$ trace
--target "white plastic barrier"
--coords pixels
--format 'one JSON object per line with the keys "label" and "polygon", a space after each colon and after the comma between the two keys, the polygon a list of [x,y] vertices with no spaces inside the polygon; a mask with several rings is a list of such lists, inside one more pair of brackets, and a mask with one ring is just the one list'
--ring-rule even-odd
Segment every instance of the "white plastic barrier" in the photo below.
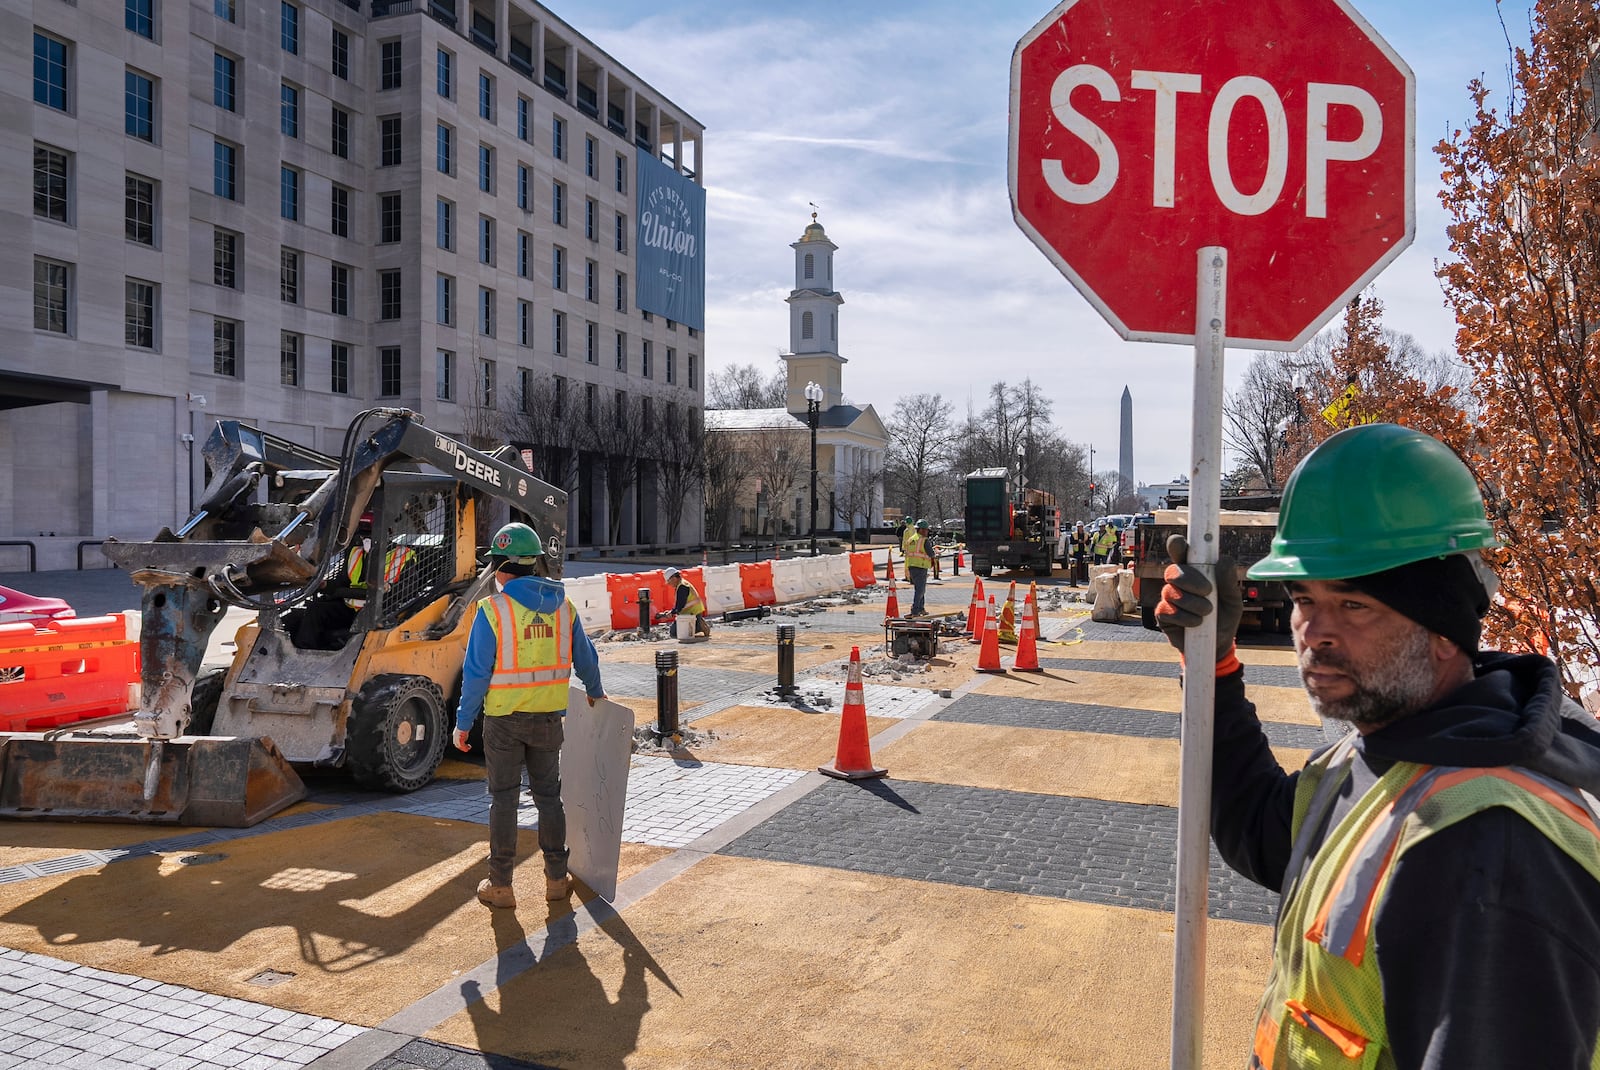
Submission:
{"label": "white plastic barrier", "polygon": [[587,630],[603,630],[611,628],[611,601],[605,574],[586,577],[562,580],[567,596],[578,612]]}
{"label": "white plastic barrier", "polygon": [[744,608],[744,596],[737,564],[703,568],[702,573],[705,585],[705,599],[708,614],[718,614]]}
{"label": "white plastic barrier", "polygon": [[806,566],[809,559],[792,558],[785,560],[776,560],[772,562],[773,587],[779,605],[803,600],[811,596],[811,591],[806,578]]}
{"label": "white plastic barrier", "polygon": [[1131,613],[1138,608],[1133,592],[1133,577],[1131,569],[1125,569],[1118,572],[1117,577],[1117,593],[1125,613]]}
{"label": "white plastic barrier", "polygon": [[853,581],[847,554],[834,554],[819,559],[819,572],[818,581],[822,585],[821,594],[830,594],[853,590]]}

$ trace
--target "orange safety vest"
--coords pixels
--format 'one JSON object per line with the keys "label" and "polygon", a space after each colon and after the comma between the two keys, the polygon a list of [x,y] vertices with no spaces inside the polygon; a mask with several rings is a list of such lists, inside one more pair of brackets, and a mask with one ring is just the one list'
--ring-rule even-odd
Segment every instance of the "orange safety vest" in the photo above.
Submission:
{"label": "orange safety vest", "polygon": [[553,614],[536,613],[502,592],[482,600],[479,604],[496,637],[496,658],[484,704],[484,716],[499,716],[517,712],[558,712],[566,710],[572,657],[571,632],[576,613],[569,599]]}

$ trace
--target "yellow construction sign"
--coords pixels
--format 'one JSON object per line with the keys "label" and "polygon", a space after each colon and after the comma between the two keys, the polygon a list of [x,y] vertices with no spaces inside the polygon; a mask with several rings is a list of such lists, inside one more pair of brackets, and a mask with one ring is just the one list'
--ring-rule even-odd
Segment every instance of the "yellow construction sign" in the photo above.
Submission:
{"label": "yellow construction sign", "polygon": [[1358,385],[1352,381],[1341,394],[1321,410],[1321,414],[1333,427],[1338,427],[1359,393]]}

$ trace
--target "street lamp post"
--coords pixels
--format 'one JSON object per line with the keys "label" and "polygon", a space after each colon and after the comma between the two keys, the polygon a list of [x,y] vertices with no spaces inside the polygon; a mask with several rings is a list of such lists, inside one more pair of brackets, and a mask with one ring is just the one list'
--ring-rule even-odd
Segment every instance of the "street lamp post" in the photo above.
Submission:
{"label": "street lamp post", "polygon": [[807,401],[807,417],[810,430],[810,552],[812,557],[817,557],[816,522],[818,503],[817,478],[817,435],[820,405],[823,395],[823,389],[812,380],[807,383],[803,393]]}

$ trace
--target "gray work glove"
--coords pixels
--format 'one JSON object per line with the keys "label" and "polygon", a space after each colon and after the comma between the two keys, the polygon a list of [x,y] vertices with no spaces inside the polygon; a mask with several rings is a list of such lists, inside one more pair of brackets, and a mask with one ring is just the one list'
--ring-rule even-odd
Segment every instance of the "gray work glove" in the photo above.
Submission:
{"label": "gray work glove", "polygon": [[[1184,535],[1174,534],[1167,539],[1167,553],[1172,562],[1163,573],[1164,583],[1155,613],[1158,626],[1180,654],[1184,652],[1185,629],[1197,626],[1205,615],[1213,611],[1212,584],[1199,569],[1187,563],[1188,545]],[[1216,565],[1216,573],[1221,590],[1217,612],[1216,661],[1222,661],[1233,648],[1243,610],[1237,565],[1230,558],[1221,558]]]}

